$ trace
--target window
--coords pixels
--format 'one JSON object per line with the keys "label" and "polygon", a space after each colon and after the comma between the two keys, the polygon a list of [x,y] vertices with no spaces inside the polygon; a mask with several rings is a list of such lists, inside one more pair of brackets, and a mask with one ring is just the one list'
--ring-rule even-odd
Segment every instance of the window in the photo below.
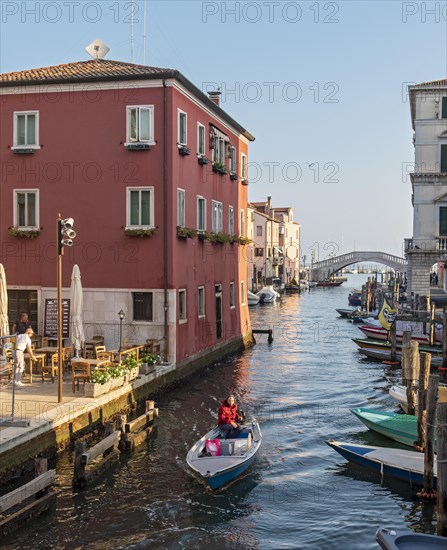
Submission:
{"label": "window", "polygon": [[200,231],[206,231],[206,199],[198,195],[197,200],[197,229]]}
{"label": "window", "polygon": [[216,136],[214,140],[213,161],[215,163],[219,163],[223,165],[225,165],[225,148],[227,141],[224,137],[218,136]]}
{"label": "window", "polygon": [[182,322],[186,322],[187,318],[186,309],[186,289],[182,289],[178,291],[179,307],[178,311],[179,313],[179,321]]}
{"label": "window", "polygon": [[243,281],[241,281],[241,305],[244,305],[246,302],[246,297],[245,282]]}
{"label": "window", "polygon": [[242,179],[247,179],[247,157],[246,155],[242,153],[241,156],[241,175]]}
{"label": "window", "polygon": [[177,189],[177,225],[180,227],[185,227],[185,191],[181,189]]}
{"label": "window", "polygon": [[136,321],[153,321],[153,292],[133,292],[133,319]]}
{"label": "window", "polygon": [[154,144],[154,118],[153,116],[154,108],[151,104],[144,106],[127,106],[127,118],[126,143],[133,143],[137,142]]}
{"label": "window", "polygon": [[202,124],[198,123],[197,128],[197,151],[198,155],[204,156],[205,154],[205,128]]}
{"label": "window", "polygon": [[127,188],[127,214],[126,227],[154,227],[153,212],[153,187],[142,187],[140,188]]}
{"label": "window", "polygon": [[178,144],[181,145],[186,145],[187,143],[187,115],[185,112],[178,110]]}
{"label": "window", "polygon": [[30,111],[28,112],[14,112],[14,122],[13,143],[15,148],[28,147],[39,148],[39,111]]}
{"label": "window", "polygon": [[221,232],[222,232],[222,203],[216,201],[212,201],[212,232],[216,233]]}
{"label": "window", "polygon": [[439,210],[439,236],[447,236],[447,207],[440,207]]}
{"label": "window", "polygon": [[230,235],[234,235],[234,208],[231,206],[229,206],[229,228],[228,230]]}
{"label": "window", "polygon": [[263,257],[263,252],[264,252],[263,248],[258,248],[260,247],[256,248],[255,249],[255,257]]}
{"label": "window", "polygon": [[441,114],[442,118],[447,118],[447,95],[446,97],[442,97],[442,109]]}
{"label": "window", "polygon": [[230,282],[229,292],[230,304],[230,308],[235,308],[235,297],[234,286],[234,282]]}
{"label": "window", "polygon": [[205,289],[202,285],[202,287],[198,287],[198,317],[201,318],[205,318]]}
{"label": "window", "polygon": [[15,190],[14,193],[15,200],[14,219],[14,226],[21,228],[35,228],[39,227],[39,194],[38,190]]}
{"label": "window", "polygon": [[258,236],[262,236],[263,234],[263,229],[262,225],[258,225],[257,227],[256,225],[256,235]]}
{"label": "window", "polygon": [[443,144],[442,146],[441,144],[441,170],[439,170],[443,173],[447,172],[447,144]]}
{"label": "window", "polygon": [[245,210],[241,209],[240,212],[240,234],[241,236],[245,236]]}
{"label": "window", "polygon": [[231,145],[230,152],[230,172],[232,173],[236,173],[236,148],[232,146]]}

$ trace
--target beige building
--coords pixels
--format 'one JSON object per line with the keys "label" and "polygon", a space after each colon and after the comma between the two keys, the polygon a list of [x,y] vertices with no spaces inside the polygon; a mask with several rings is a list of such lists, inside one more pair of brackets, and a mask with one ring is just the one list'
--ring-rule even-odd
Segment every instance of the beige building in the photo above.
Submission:
{"label": "beige building", "polygon": [[255,291],[266,284],[272,284],[272,279],[280,279],[281,283],[288,284],[292,278],[299,279],[300,261],[300,224],[293,220],[293,209],[289,207],[273,208],[271,198],[269,196],[266,202],[249,203],[249,236],[253,241],[252,249],[250,253],[252,266],[252,272],[251,277],[252,287]]}

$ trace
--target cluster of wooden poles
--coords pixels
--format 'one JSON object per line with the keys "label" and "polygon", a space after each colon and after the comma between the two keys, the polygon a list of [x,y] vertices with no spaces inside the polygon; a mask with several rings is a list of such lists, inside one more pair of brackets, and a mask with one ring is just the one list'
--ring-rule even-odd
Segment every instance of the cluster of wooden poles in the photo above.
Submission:
{"label": "cluster of wooden poles", "polygon": [[[423,352],[419,353],[419,344],[411,339],[411,332],[405,331],[403,335],[402,358],[402,383],[407,389],[408,415],[417,415],[418,437],[415,446],[417,450],[424,453],[424,482],[422,491],[417,495],[424,499],[437,500],[437,535],[447,536],[447,387],[439,385],[440,375],[430,374],[431,354]],[[434,463],[435,431],[437,436],[437,490],[434,489]]]}

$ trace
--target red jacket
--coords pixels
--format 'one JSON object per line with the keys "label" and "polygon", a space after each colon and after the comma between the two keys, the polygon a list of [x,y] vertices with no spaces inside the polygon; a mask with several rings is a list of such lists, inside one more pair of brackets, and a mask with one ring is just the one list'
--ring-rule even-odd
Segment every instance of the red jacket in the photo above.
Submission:
{"label": "red jacket", "polygon": [[226,399],[219,408],[218,411],[218,425],[226,424],[230,424],[231,422],[235,422],[241,416],[237,412],[237,406],[236,404],[229,406]]}

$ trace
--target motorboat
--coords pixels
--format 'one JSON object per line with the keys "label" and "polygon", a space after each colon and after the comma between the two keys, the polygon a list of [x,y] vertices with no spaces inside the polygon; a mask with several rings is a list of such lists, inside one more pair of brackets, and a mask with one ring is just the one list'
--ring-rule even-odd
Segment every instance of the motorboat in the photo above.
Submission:
{"label": "motorboat", "polygon": [[276,299],[280,297],[279,293],[273,289],[273,286],[269,285],[270,286],[265,286],[262,288],[256,293],[259,298],[259,302],[262,303],[272,303],[276,301]]}
{"label": "motorboat", "polygon": [[249,306],[253,306],[258,304],[260,300],[260,297],[249,290],[248,289],[247,297]]}
{"label": "motorboat", "polygon": [[253,419],[251,421],[241,425],[241,430],[236,439],[223,439],[218,425],[211,430],[192,446],[187,455],[186,459],[188,466],[207,482],[211,489],[216,490],[229,483],[246,471],[252,463],[261,445],[262,435],[258,422]]}
{"label": "motorboat", "polygon": [[409,550],[413,549],[422,550],[441,550],[446,548],[446,541],[445,537],[420,533],[416,533],[410,530],[392,530],[381,528],[376,531],[376,539],[382,550]]}

